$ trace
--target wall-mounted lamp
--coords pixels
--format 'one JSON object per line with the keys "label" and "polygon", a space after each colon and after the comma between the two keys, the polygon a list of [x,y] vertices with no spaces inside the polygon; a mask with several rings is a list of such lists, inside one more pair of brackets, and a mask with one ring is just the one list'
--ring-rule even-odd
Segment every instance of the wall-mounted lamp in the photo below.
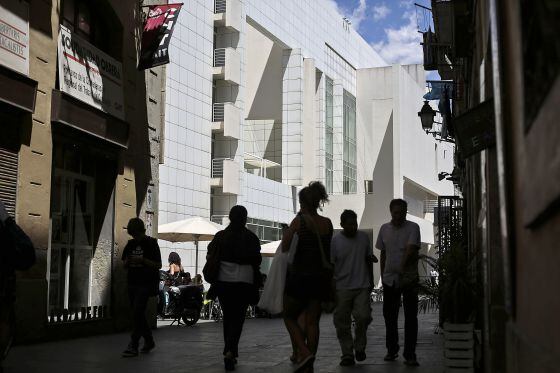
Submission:
{"label": "wall-mounted lamp", "polygon": [[418,114],[421,120],[422,128],[427,132],[431,130],[433,126],[434,120],[435,114],[436,116],[436,111],[430,106],[428,101],[426,100],[419,113],[418,111]]}

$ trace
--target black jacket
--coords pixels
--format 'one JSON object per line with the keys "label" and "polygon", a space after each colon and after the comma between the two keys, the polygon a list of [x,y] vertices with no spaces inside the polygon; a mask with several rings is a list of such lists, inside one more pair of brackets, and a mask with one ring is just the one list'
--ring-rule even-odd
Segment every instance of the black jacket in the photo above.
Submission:
{"label": "black jacket", "polygon": [[15,270],[27,270],[34,264],[36,259],[35,254],[35,249],[30,239],[16,223],[12,218],[8,218],[4,223],[0,223],[0,298],[6,297],[11,300],[15,299]]}

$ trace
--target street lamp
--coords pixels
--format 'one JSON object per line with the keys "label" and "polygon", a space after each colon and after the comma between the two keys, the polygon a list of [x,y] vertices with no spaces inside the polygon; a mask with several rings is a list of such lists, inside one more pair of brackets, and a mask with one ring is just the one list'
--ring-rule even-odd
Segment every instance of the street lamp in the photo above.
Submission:
{"label": "street lamp", "polygon": [[421,120],[422,126],[423,129],[427,132],[431,130],[433,126],[434,120],[435,114],[436,116],[436,111],[430,106],[427,100],[426,99],[423,106],[418,114]]}

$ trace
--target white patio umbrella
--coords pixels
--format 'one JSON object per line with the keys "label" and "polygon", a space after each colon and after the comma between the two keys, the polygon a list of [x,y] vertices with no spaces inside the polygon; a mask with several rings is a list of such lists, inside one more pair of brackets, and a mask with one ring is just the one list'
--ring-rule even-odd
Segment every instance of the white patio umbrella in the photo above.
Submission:
{"label": "white patio umbrella", "polygon": [[265,257],[273,257],[275,254],[277,249],[281,242],[281,240],[277,241],[275,241],[264,244],[261,245],[261,255]]}
{"label": "white patio umbrella", "polygon": [[164,240],[172,242],[194,242],[196,250],[195,267],[195,275],[198,274],[198,261],[199,241],[211,241],[217,232],[225,228],[221,225],[210,221],[201,217],[194,217],[165,224],[158,226],[158,238]]}

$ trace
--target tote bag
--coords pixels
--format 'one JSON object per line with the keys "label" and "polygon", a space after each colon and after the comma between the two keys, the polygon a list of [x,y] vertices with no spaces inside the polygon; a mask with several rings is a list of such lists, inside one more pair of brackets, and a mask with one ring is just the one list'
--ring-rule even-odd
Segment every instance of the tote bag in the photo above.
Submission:
{"label": "tote bag", "polygon": [[268,274],[260,300],[257,306],[273,315],[281,313],[283,310],[283,299],[288,262],[288,252],[281,252],[282,244],[280,244],[276,252]]}

